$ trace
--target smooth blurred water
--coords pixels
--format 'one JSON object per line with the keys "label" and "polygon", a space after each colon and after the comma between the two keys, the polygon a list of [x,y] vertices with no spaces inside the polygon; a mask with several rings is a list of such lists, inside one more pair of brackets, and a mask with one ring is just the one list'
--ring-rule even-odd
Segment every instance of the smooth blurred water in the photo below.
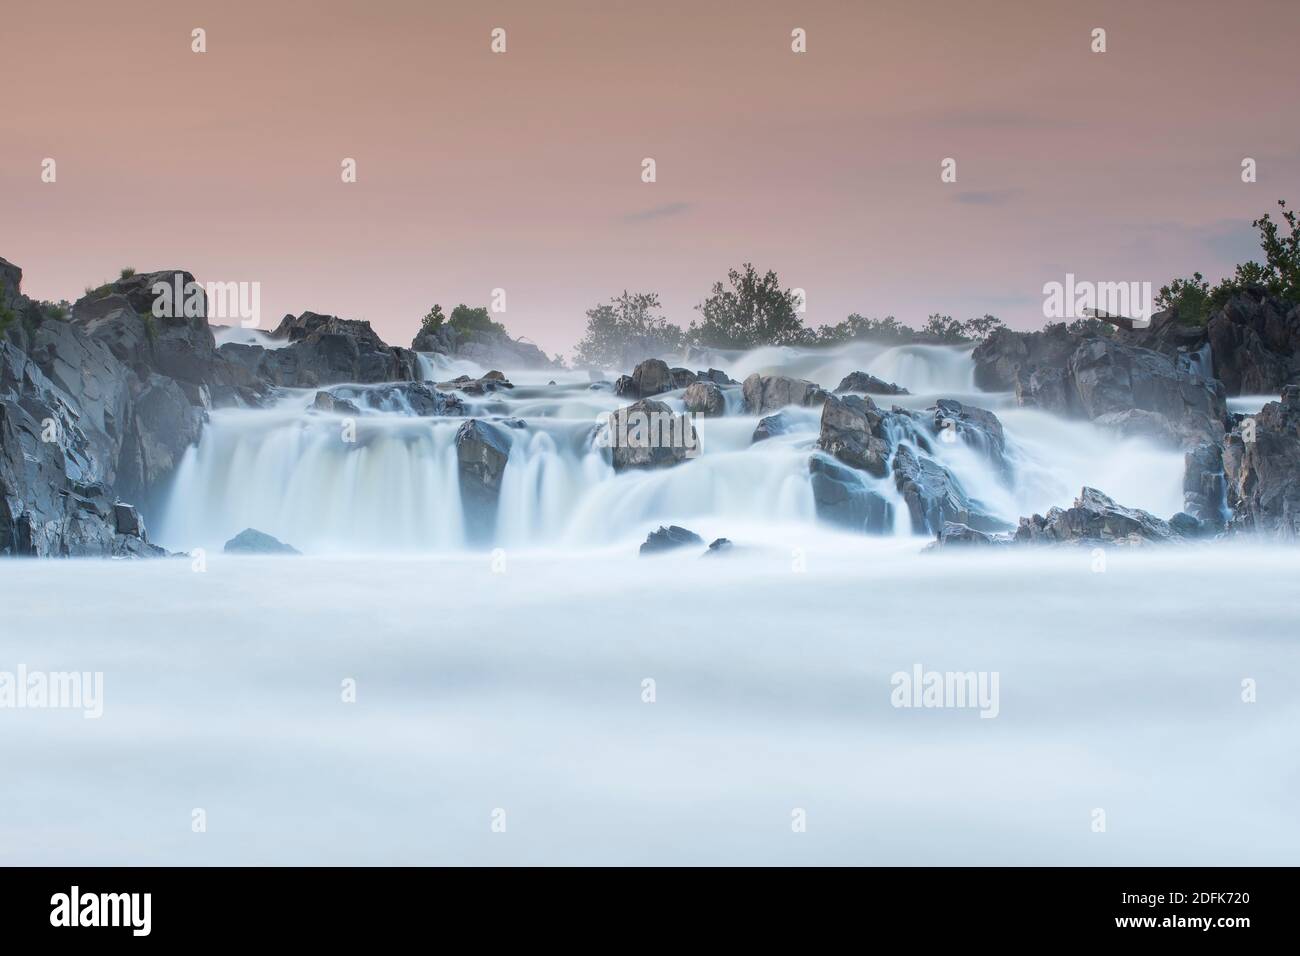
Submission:
{"label": "smooth blurred water", "polygon": [[[419,418],[386,397],[352,420],[311,410],[314,391],[287,392],[275,409],[218,411],[183,463],[154,538],[175,550],[207,549],[200,560],[5,562],[0,577],[0,669],[103,671],[105,713],[0,709],[0,863],[397,863],[1290,864],[1300,851],[1295,734],[1300,707],[1298,552],[1240,544],[1162,549],[922,553],[890,479],[862,478],[896,504],[896,534],[879,538],[835,532],[817,522],[807,467],[821,411],[787,408],[790,432],[753,444],[757,416],[743,415],[733,387],[727,417],[698,421],[704,454],[667,470],[617,475],[590,439],[599,416],[626,403],[576,372],[508,372],[515,390],[466,399],[475,415],[515,418],[492,552],[465,549],[452,418]],[[847,372],[864,369],[918,393],[877,401],[916,410],[950,397],[994,410],[1006,427],[1010,477],[969,446],[935,442],[933,453],[974,496],[1007,520],[1069,503],[1084,483],[1165,517],[1181,507],[1182,454],[1015,406],[1012,396],[974,393],[966,349],[853,345],[830,351],[768,349],[726,357],[731,376],[780,371],[834,387]],[[996,719],[965,709],[893,708],[891,674],[924,670],[997,673],[1001,692]],[[669,522],[736,543],[733,552],[703,558],[703,543],[657,559],[636,557],[647,532]],[[226,557],[221,543],[250,525],[306,551],[300,558]],[[468,363],[422,357],[430,381],[485,371]],[[207,832],[190,831],[194,808],[207,812]],[[346,680],[356,681],[356,703],[340,700]],[[1243,681],[1256,681],[1257,701],[1243,702]],[[1105,810],[1107,831],[1093,832],[1095,810]],[[491,830],[496,811],[505,810],[506,832]],[[681,391],[659,397],[680,410]]]}
{"label": "smooth blurred water", "polygon": [[[830,535],[793,524],[782,544],[703,559],[696,548],[659,559],[637,559],[634,538],[597,551],[506,549],[503,566],[491,557],[238,558],[212,554],[202,574],[188,560],[7,562],[0,577],[0,667],[104,672],[104,717],[92,721],[70,711],[0,711],[0,864],[570,863],[1113,864],[1293,864],[1300,853],[1296,728],[1300,719],[1300,661],[1296,638],[1300,559],[1295,551],[1232,547],[1110,552],[1103,574],[1088,551],[920,555],[917,541]],[[998,672],[1001,704],[995,720],[968,709],[894,709],[890,676],[920,663],[925,669]],[[193,808],[207,811],[207,833],[190,832]],[[1242,680],[1257,681],[1257,702],[1242,702]],[[356,703],[341,702],[343,680],[356,680]],[[806,833],[791,831],[794,810],[806,811]],[[1095,809],[1106,811],[1106,833],[1092,832]],[[495,810],[505,810],[506,833],[491,832]],[[644,680],[654,680],[655,703],[643,703]]]}
{"label": "smooth blurred water", "polygon": [[[155,539],[174,550],[215,549],[246,527],[255,527],[312,554],[458,551],[466,547],[454,439],[461,418],[418,419],[392,401],[368,402],[358,385],[366,412],[355,420],[355,442],[341,438],[352,420],[311,410],[314,391],[287,392],[275,409],[215,411],[200,443],[181,464],[168,505],[153,529]],[[696,422],[703,454],[669,470],[616,474],[591,441],[601,416],[629,403],[591,384],[586,371],[508,370],[515,389],[464,398],[472,416],[523,421],[523,426],[504,429],[512,445],[503,483],[494,545],[593,547],[666,524],[720,520],[755,525],[816,521],[808,461],[819,431],[820,409],[786,409],[790,432],[764,442],[751,442],[760,417],[743,413],[739,386],[727,388],[728,415]],[[1182,454],[1137,439],[1123,440],[1086,423],[1017,407],[1010,395],[975,392],[969,348],[915,345],[896,347],[854,343],[832,349],[765,348],[716,358],[737,381],[754,372],[789,374],[833,388],[852,370],[865,370],[910,389],[908,396],[876,396],[881,407],[927,408],[942,397],[992,409],[1004,423],[1013,470],[1009,480],[974,448],[936,442],[930,454],[953,472],[969,495],[1011,526],[1022,516],[1070,504],[1085,484],[1097,487],[1120,502],[1167,517],[1182,508]],[[486,370],[465,361],[422,354],[423,372],[428,380],[448,382],[457,375],[481,376]],[[898,532],[910,536],[906,508],[892,481],[860,474],[860,481],[893,504]],[[684,410],[681,389],[655,397],[679,412]]]}

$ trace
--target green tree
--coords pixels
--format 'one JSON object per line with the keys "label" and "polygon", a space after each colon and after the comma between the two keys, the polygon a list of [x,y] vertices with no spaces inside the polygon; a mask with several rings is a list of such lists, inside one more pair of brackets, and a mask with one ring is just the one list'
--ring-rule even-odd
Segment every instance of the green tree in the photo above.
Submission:
{"label": "green tree", "polygon": [[1071,334],[1097,335],[1108,336],[1113,335],[1116,330],[1115,326],[1102,320],[1092,317],[1075,318],[1070,324],[1058,323],[1067,332]]}
{"label": "green tree", "polygon": [[697,307],[702,316],[698,322],[692,322],[686,337],[691,344],[716,347],[747,348],[763,345],[791,345],[809,342],[814,337],[803,325],[798,310],[800,304],[792,290],[782,289],[775,273],[770,271],[760,276],[751,263],[744,263],[743,271],[729,270],[727,279],[729,286],[721,282],[715,283],[710,296]]}
{"label": "green tree", "polygon": [[966,341],[963,331],[963,324],[948,315],[941,315],[936,313],[930,315],[926,323],[921,330],[922,335],[930,340],[942,343],[961,343]]}
{"label": "green tree", "polygon": [[916,336],[916,331],[901,323],[893,315],[880,319],[868,318],[854,312],[840,322],[833,325],[823,325],[815,331],[815,342],[820,345],[830,345],[861,340],[868,340],[889,343],[900,343],[913,340]]}
{"label": "green tree", "polygon": [[445,317],[442,308],[439,304],[434,304],[421,321],[421,329],[426,331],[435,332],[445,323]]}
{"label": "green tree", "polygon": [[1294,210],[1287,209],[1285,200],[1279,200],[1282,221],[1289,229],[1289,233],[1281,233],[1279,223],[1275,223],[1267,212],[1252,224],[1260,233],[1261,248],[1265,254],[1265,265],[1250,262],[1237,267],[1235,278],[1240,285],[1252,283],[1263,285],[1272,294],[1292,302],[1300,302],[1300,223]]}
{"label": "green tree", "polygon": [[1235,294],[1249,288],[1260,288],[1290,303],[1300,302],[1300,222],[1295,211],[1287,208],[1286,200],[1277,200],[1281,209],[1280,222],[1275,222],[1267,212],[1251,224],[1258,230],[1265,263],[1250,261],[1236,265],[1233,275],[1212,288],[1200,272],[1194,272],[1192,278],[1175,279],[1161,288],[1155,299],[1157,310],[1173,309],[1179,322],[1201,326]]}
{"label": "green tree", "polygon": [[1005,328],[1005,324],[998,318],[990,314],[986,314],[981,317],[972,318],[961,323],[961,336],[968,341],[982,342],[997,330]]}
{"label": "green tree", "polygon": [[462,303],[454,308],[448,321],[451,328],[457,332],[459,338],[465,338],[474,333],[483,333],[503,335],[507,334],[504,325],[497,323],[490,319],[487,307],[472,308]]}
{"label": "green tree", "polygon": [[681,349],[684,341],[684,332],[657,312],[662,308],[656,293],[630,293],[625,290],[623,294],[586,311],[587,324],[583,338],[575,348],[575,361],[580,365],[624,368],[651,356],[675,352]]}

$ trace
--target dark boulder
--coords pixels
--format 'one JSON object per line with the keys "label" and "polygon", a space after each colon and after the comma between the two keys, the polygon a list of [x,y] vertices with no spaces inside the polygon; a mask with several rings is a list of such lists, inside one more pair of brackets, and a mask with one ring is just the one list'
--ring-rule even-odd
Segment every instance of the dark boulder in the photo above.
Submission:
{"label": "dark boulder", "polygon": [[1214,443],[1204,442],[1185,453],[1184,490],[1184,510],[1195,518],[1213,527],[1222,528],[1228,517],[1226,480],[1224,474],[1223,447]]}
{"label": "dark boulder", "polygon": [[725,372],[714,368],[710,368],[705,371],[699,371],[695,373],[697,381],[710,381],[717,385],[738,385],[739,383],[729,377]]}
{"label": "dark boulder", "polygon": [[272,536],[251,528],[247,528],[225,543],[224,553],[241,554],[273,555],[299,555],[301,552],[289,545],[281,542]]}
{"label": "dark boulder", "polygon": [[[202,286],[197,285],[192,274],[181,270],[165,270],[133,275],[107,284],[87,294],[73,304],[71,319],[90,336],[104,343],[121,362],[134,370],[143,381],[153,372],[190,383],[212,386],[225,381],[213,334],[207,320],[207,298]],[[160,303],[154,287],[165,286],[168,290]],[[196,308],[187,307],[191,294]],[[175,294],[176,288],[183,290],[179,300]]]}
{"label": "dark boulder", "polygon": [[316,393],[311,409],[327,413],[348,416],[359,416],[361,412],[360,408],[351,401],[328,391],[320,391]]}
{"label": "dark boulder", "polygon": [[877,477],[884,477],[888,472],[890,446],[884,427],[884,417],[871,398],[847,395],[842,397],[827,396],[823,405],[818,447],[844,463],[863,470]]}
{"label": "dark boulder", "polygon": [[988,513],[981,503],[968,497],[958,480],[948,469],[928,458],[917,454],[906,445],[899,445],[894,452],[892,465],[895,485],[908,507],[914,533],[937,535],[948,521],[967,525],[978,530],[994,532],[1008,530],[1010,525]]}
{"label": "dark boulder", "polygon": [[111,554],[116,530],[109,487],[114,476],[114,463],[105,457],[104,448],[113,444],[105,435],[93,436],[93,424],[84,421],[73,399],[46,377],[35,363],[8,341],[0,341],[0,554],[42,557],[65,556],[103,556]]}
{"label": "dark boulder", "polygon": [[124,438],[118,466],[117,493],[146,507],[156,507],[187,450],[198,443],[207,417],[203,408],[194,404],[180,383],[173,379],[153,373],[142,383],[137,383],[131,404],[131,414]]}
{"label": "dark boulder", "polygon": [[1272,296],[1259,289],[1251,289],[1236,294],[1209,318],[1204,333],[1211,350],[1214,376],[1222,382],[1229,396],[1276,394],[1287,384],[1300,383],[1300,306]]}
{"label": "dark boulder", "polygon": [[952,547],[963,548],[983,548],[1007,546],[1014,542],[1011,534],[995,534],[978,530],[957,522],[946,522],[937,537],[928,549],[939,550]]}
{"label": "dark boulder", "polygon": [[662,553],[684,547],[703,544],[703,539],[697,534],[684,528],[675,525],[660,527],[649,535],[646,540],[640,547],[639,552],[640,556]]}
{"label": "dark boulder", "polygon": [[696,382],[686,387],[683,397],[683,401],[688,412],[701,414],[707,417],[720,417],[724,415],[726,406],[725,397],[719,387],[711,382]]}
{"label": "dark boulder", "polygon": [[835,389],[835,393],[852,392],[856,393],[890,395],[906,395],[910,394],[907,389],[885,381],[873,375],[860,371],[855,371],[846,376]]}
{"label": "dark boulder", "polygon": [[746,378],[742,386],[746,409],[751,414],[761,414],[791,405],[813,408],[826,400],[827,393],[816,384],[812,382],[779,375],[769,376],[754,373]]}
{"label": "dark boulder", "polygon": [[774,415],[765,417],[760,420],[753,433],[751,442],[755,443],[777,435],[787,434],[793,426],[788,415],[783,412],[779,412]]}
{"label": "dark boulder", "polygon": [[817,517],[822,521],[857,532],[871,534],[888,534],[892,532],[894,519],[893,507],[882,495],[867,486],[861,472],[845,466],[823,454],[813,454],[809,460],[810,479]]}
{"label": "dark boulder", "polygon": [[1063,325],[1054,325],[1042,331],[1034,332],[1020,332],[1003,328],[995,331],[972,352],[975,385],[985,391],[1012,391],[1022,374],[1027,378],[1037,368],[1063,368],[1083,337],[1068,332]]}
{"label": "dark boulder", "polygon": [[1261,411],[1237,424],[1223,442],[1223,465],[1226,487],[1226,500],[1233,513],[1229,526],[1232,531],[1244,531],[1287,540],[1300,539],[1300,386],[1290,385],[1283,389],[1280,401],[1267,403]]}
{"label": "dark boulder", "polygon": [[1139,435],[1168,444],[1190,447],[1201,441],[1218,441],[1223,433],[1227,414],[1223,386],[1206,376],[1198,360],[1181,350],[1172,355],[1135,345],[1130,333],[1110,335],[1068,333],[1061,324],[1040,332],[1029,333],[1000,329],[973,351],[976,384],[987,390],[1015,390],[1020,405],[1039,408],[1059,415],[1085,418],[1125,435]]}
{"label": "dark boulder", "polygon": [[1021,519],[1015,535],[1016,542],[1038,544],[1099,545],[1103,544],[1130,545],[1179,541],[1182,536],[1170,523],[1141,510],[1121,506],[1096,489],[1085,487],[1070,509],[1051,508],[1046,516],[1035,515]]}
{"label": "dark boulder", "polygon": [[1080,409],[1088,418],[1096,420],[1108,414],[1141,410],[1162,416],[1187,445],[1203,440],[1218,441],[1222,438],[1227,411],[1223,388],[1218,382],[1200,377],[1161,353],[1120,344],[1104,337],[1097,337],[1082,343],[1071,357],[1069,367]]}
{"label": "dark boulder", "polygon": [[506,379],[503,373],[494,370],[486,373],[478,379],[474,379],[467,375],[462,375],[450,381],[438,383],[438,388],[458,391],[470,396],[479,396],[502,390],[513,389],[514,385]]}
{"label": "dark boulder", "polygon": [[344,319],[305,311],[297,317],[287,315],[269,336],[290,343],[280,348],[264,349],[259,346],[243,346],[237,360],[258,379],[277,386],[312,388],[345,383],[374,383],[421,380],[422,376],[418,359],[412,350],[388,347],[366,321]]}
{"label": "dark boulder", "polygon": [[678,387],[675,382],[673,372],[664,361],[657,359],[648,359],[636,365],[631,377],[636,397],[646,398],[672,390]]}
{"label": "dark boulder", "polygon": [[497,426],[477,419],[470,419],[460,426],[455,437],[459,474],[459,483],[467,534],[471,543],[482,543],[490,540],[495,528],[502,478],[509,456],[512,441],[509,433]]}
{"label": "dark boulder", "polygon": [[555,367],[557,363],[551,359],[537,346],[521,338],[516,340],[503,329],[457,329],[446,323],[435,329],[422,328],[414,338],[411,348],[416,351],[433,352],[464,359],[483,366],[516,369],[538,369]]}
{"label": "dark boulder", "polygon": [[941,399],[928,411],[935,435],[941,440],[950,435],[949,440],[956,439],[978,451],[1006,481],[1010,482],[1013,475],[1013,467],[1007,455],[1006,439],[1002,424],[995,414],[988,410],[950,399]]}
{"label": "dark boulder", "polygon": [[1018,404],[1024,407],[1036,408],[1070,417],[1079,415],[1069,371],[1063,367],[1046,366],[1030,370],[1019,369],[1015,382],[1015,391]]}
{"label": "dark boulder", "polygon": [[698,437],[688,416],[675,414],[665,403],[650,399],[637,402],[610,415],[599,439],[611,450],[611,461],[616,471],[670,467],[697,456],[700,450]]}

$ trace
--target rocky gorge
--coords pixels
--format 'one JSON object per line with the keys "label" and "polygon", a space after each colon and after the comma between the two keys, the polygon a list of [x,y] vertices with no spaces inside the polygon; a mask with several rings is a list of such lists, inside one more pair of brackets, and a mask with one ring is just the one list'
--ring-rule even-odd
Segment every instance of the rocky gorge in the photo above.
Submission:
{"label": "rocky gorge", "polygon": [[[474,548],[635,532],[640,526],[676,528],[665,540],[686,545],[706,541],[675,523],[706,515],[816,523],[849,533],[924,537],[941,549],[959,546],[1145,544],[1248,535],[1292,541],[1300,534],[1300,312],[1262,294],[1243,293],[1195,329],[1161,313],[1146,330],[999,332],[975,347],[903,346],[693,356],[694,370],[660,355],[626,369],[579,372],[559,368],[534,346],[499,336],[455,341],[442,330],[418,333],[410,348],[388,346],[368,323],[307,310],[252,338],[237,339],[199,314],[171,317],[154,308],[154,284],[193,281],[183,270],[124,275],[60,309],[24,296],[20,268],[0,259],[0,553],[13,556],[144,557],[209,545],[253,530],[309,552],[315,544]],[[1138,490],[1145,479],[1136,455],[1181,456],[1179,503],[1158,515],[1136,506],[1081,465],[1069,476],[1043,477],[1076,434],[1109,443]],[[633,418],[664,426],[627,440]],[[1025,423],[1044,437],[1028,442]],[[646,552],[686,551],[657,544]]]}

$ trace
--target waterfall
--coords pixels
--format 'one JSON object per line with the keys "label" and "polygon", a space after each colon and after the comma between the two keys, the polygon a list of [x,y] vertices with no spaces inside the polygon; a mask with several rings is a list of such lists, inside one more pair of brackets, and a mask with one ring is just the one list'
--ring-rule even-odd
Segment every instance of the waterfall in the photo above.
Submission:
{"label": "waterfall", "polygon": [[[153,533],[171,549],[217,548],[245,527],[254,527],[310,553],[457,552],[466,547],[455,436],[463,417],[419,417],[391,386],[349,386],[332,389],[361,409],[353,419],[312,409],[315,391],[286,391],[274,408],[215,410],[199,444],[185,455]],[[605,452],[591,441],[600,417],[629,403],[590,383],[586,372],[504,370],[516,388],[465,398],[468,414],[494,422],[509,438],[509,455],[501,480],[493,545],[512,548],[604,547],[636,540],[659,524],[678,523],[706,536],[746,537],[778,546],[819,523],[808,464],[819,433],[820,409],[788,408],[781,415],[790,430],[756,443],[751,438],[760,416],[745,414],[738,386],[726,387],[726,416],[696,421],[702,454],[666,469],[616,473]],[[1085,483],[1099,488],[1126,504],[1166,516],[1181,508],[1182,455],[1135,439],[1121,440],[1089,424],[1017,407],[1008,395],[974,393],[970,348],[854,343],[826,350],[765,348],[731,356],[723,369],[738,380],[755,371],[812,379],[830,390],[849,372],[862,370],[910,389],[911,395],[878,397],[879,406],[919,412],[945,397],[991,409],[1004,424],[1009,470],[997,468],[980,444],[935,441],[897,415],[894,439],[946,468],[963,492],[1005,523],[1071,502]],[[895,535],[912,535],[907,508],[892,479],[846,469],[848,476],[891,507]],[[422,372],[431,383],[485,372],[474,364],[422,353]],[[656,397],[678,412],[683,409],[680,390]]]}

